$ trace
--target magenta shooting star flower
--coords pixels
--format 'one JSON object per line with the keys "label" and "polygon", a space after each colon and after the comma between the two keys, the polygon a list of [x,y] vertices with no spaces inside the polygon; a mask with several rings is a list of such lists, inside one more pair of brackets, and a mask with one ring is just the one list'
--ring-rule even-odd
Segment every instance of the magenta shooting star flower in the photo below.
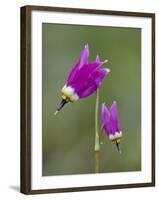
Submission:
{"label": "magenta shooting star flower", "polygon": [[58,108],[55,113],[56,115],[60,109],[68,102],[74,102],[78,100],[78,99],[82,99],[87,97],[93,94],[100,86],[103,80],[107,75],[110,71],[108,68],[100,68],[103,64],[108,62],[107,60],[103,61],[100,61],[99,57],[97,54],[95,61],[91,62],[88,61],[89,55],[89,49],[88,45],[85,45],[85,47],[82,51],[78,60],[73,66],[68,76],[66,83],[63,87],[61,91],[62,93],[62,100]]}
{"label": "magenta shooting star flower", "polygon": [[122,138],[122,133],[119,120],[117,105],[118,104],[114,101],[109,110],[105,104],[104,102],[102,105],[101,114],[102,128],[112,142],[116,144],[118,151],[121,153],[120,147],[119,147],[121,136]]}

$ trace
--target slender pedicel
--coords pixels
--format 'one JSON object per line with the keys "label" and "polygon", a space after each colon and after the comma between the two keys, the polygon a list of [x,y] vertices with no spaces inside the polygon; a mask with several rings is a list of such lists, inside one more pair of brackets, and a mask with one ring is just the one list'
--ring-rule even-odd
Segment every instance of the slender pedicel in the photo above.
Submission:
{"label": "slender pedicel", "polygon": [[100,162],[99,164],[100,160],[99,158],[100,156],[100,140],[98,128],[98,116],[99,100],[99,89],[97,89],[96,99],[95,110],[95,146],[94,151],[95,149],[95,172],[98,173],[99,173],[100,167]]}
{"label": "slender pedicel", "polygon": [[54,115],[55,115],[63,108],[66,103],[68,103],[68,101],[64,99],[62,99],[59,106],[55,112],[54,111]]}

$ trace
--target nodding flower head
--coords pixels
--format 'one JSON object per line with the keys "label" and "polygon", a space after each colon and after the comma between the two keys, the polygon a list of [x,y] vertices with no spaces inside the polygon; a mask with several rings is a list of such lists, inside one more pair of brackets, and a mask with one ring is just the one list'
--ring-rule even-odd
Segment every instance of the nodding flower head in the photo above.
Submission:
{"label": "nodding flower head", "polygon": [[79,99],[85,98],[93,94],[100,86],[103,80],[110,71],[108,68],[100,68],[103,64],[108,62],[107,60],[103,61],[100,61],[98,54],[93,62],[89,62],[88,60],[89,56],[89,48],[87,43],[82,51],[79,58],[75,63],[72,68],[69,74],[66,82],[61,91],[62,93],[62,100],[55,114],[68,102],[74,102],[78,100]]}
{"label": "nodding flower head", "polygon": [[116,144],[118,150],[121,154],[120,145],[119,147],[121,136],[122,138],[122,133],[119,120],[117,105],[118,104],[114,101],[109,110],[105,104],[104,102],[102,105],[101,114],[102,128],[111,141]]}

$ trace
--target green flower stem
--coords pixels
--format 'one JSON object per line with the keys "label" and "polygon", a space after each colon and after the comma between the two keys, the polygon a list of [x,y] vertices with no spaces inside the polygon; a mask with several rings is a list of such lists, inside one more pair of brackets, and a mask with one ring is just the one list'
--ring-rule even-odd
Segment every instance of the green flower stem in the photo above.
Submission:
{"label": "green flower stem", "polygon": [[95,173],[99,173],[99,163],[100,147],[100,143],[98,129],[98,117],[99,101],[99,89],[97,89],[96,96],[95,112],[95,150],[94,148],[95,154]]}
{"label": "green flower stem", "polygon": [[99,166],[100,161],[99,163],[100,160],[100,151],[95,151],[95,173],[99,173],[99,168],[100,170]]}

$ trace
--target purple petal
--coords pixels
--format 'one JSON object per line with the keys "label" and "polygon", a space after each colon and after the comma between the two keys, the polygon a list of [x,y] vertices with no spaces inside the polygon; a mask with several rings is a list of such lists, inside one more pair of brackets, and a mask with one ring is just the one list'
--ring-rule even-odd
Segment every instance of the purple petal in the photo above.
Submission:
{"label": "purple petal", "polygon": [[89,48],[88,45],[85,45],[85,47],[82,51],[80,55],[80,57],[78,61],[73,65],[72,69],[69,74],[67,81],[67,85],[68,84],[74,79],[74,77],[76,74],[84,65],[88,63],[89,52]]}
{"label": "purple petal", "polygon": [[95,62],[93,63],[89,63],[85,65],[80,69],[79,69],[77,73],[75,74],[74,75],[73,79],[69,80],[70,81],[66,84],[73,87],[74,89],[77,84],[77,86],[81,84],[82,84],[82,87],[88,79],[88,78],[92,72],[96,70],[99,66],[99,63]]}
{"label": "purple petal", "polygon": [[85,89],[84,89],[77,93],[78,95],[81,99],[87,97],[91,95],[95,92],[96,92],[97,88],[97,86],[95,85],[93,85],[89,87]]}
{"label": "purple petal", "polygon": [[100,61],[99,55],[97,53],[96,58],[94,62],[98,62],[99,63],[99,67],[101,67],[103,64],[108,63],[108,60]]}
{"label": "purple petal", "polygon": [[106,76],[107,76],[110,71],[110,69],[106,68],[102,68],[104,69],[98,69],[91,74],[88,80],[89,81],[90,80],[94,81],[97,86],[97,87],[101,87],[100,86],[102,82],[105,77]]}
{"label": "purple petal", "polygon": [[101,112],[101,116],[102,128],[105,126],[106,120],[108,124],[110,116],[110,115],[109,111],[106,106],[104,102],[102,105]]}
{"label": "purple petal", "polygon": [[121,130],[119,119],[117,105],[115,101],[114,101],[110,109],[110,116],[111,122],[112,130],[113,134],[115,132],[120,132]]}
{"label": "purple petal", "polygon": [[103,128],[105,132],[109,137],[110,132],[111,134],[110,125],[110,113],[108,109],[105,104],[104,102],[102,105],[101,114],[102,128],[102,130]]}
{"label": "purple petal", "polygon": [[79,62],[79,66],[81,67],[86,64],[88,63],[89,52],[89,48],[88,45],[89,44],[85,45],[85,47],[81,53],[80,56]]}
{"label": "purple petal", "polygon": [[76,85],[75,90],[80,98],[84,98],[88,96],[89,96],[95,92],[96,92],[97,88],[99,88],[102,82],[105,77],[109,72],[110,70],[106,68],[102,68],[104,69],[98,69],[91,73],[86,82],[81,82],[80,85]]}
{"label": "purple petal", "polygon": [[100,62],[100,60],[99,55],[96,55],[95,63],[96,62]]}

